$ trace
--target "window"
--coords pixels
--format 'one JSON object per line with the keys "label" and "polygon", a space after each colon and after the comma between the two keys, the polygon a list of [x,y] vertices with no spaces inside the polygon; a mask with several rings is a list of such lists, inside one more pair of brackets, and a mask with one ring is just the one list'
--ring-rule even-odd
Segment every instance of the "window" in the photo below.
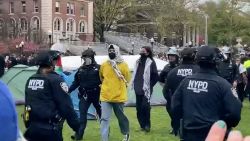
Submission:
{"label": "window", "polygon": [[36,17],[34,17],[32,21],[33,22],[32,25],[32,29],[35,30],[39,30],[40,26],[40,23],[38,18]]}
{"label": "window", "polygon": [[70,14],[70,5],[71,4],[67,3],[67,14]]}
{"label": "window", "polygon": [[4,26],[4,21],[0,19],[0,30],[2,30]]}
{"label": "window", "polygon": [[57,18],[54,22],[54,30],[56,31],[60,31],[61,29],[61,23],[60,19]]}
{"label": "window", "polygon": [[56,2],[55,7],[55,12],[60,12],[60,3],[58,2]]}
{"label": "window", "polygon": [[84,31],[85,25],[83,21],[81,21],[79,25],[79,32],[83,33]]}
{"label": "window", "polygon": [[75,13],[74,8],[74,4],[71,4],[70,7],[70,14],[74,14]]}
{"label": "window", "polygon": [[73,19],[69,19],[67,23],[67,31],[73,32],[74,26],[74,20]]}
{"label": "window", "polygon": [[10,13],[14,13],[14,2],[10,2]]}
{"label": "window", "polygon": [[84,7],[81,7],[80,11],[80,15],[83,16],[84,16]]}
{"label": "window", "polygon": [[39,9],[37,0],[33,0],[34,8],[34,12],[39,12]]}
{"label": "window", "polygon": [[24,1],[20,2],[22,3],[22,12],[25,13],[26,13],[26,2]]}
{"label": "window", "polygon": [[26,19],[22,18],[21,21],[21,29],[22,31],[26,31],[28,28],[28,24]]}

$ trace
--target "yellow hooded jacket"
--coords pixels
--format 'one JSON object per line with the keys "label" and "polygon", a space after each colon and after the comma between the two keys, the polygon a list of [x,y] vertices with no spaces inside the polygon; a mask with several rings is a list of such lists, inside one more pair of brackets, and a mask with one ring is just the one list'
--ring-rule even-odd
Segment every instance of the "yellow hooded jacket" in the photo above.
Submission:
{"label": "yellow hooded jacket", "polygon": [[[128,97],[127,96],[127,84],[123,81],[125,80],[120,79],[117,75],[109,62],[110,61],[107,61],[101,65],[100,70],[99,72],[102,83],[101,88],[100,101],[105,102],[123,103],[127,101]],[[124,62],[120,63],[117,64],[117,65],[122,74],[127,81],[128,82],[130,81],[131,77],[130,71],[128,65]]]}

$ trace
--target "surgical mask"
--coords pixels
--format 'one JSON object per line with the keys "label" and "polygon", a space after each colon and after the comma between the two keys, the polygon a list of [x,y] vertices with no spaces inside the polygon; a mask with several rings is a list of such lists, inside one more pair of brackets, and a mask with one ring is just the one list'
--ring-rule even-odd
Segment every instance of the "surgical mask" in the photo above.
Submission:
{"label": "surgical mask", "polygon": [[85,58],[84,63],[85,61],[85,65],[91,65],[92,63],[92,59],[90,58]]}
{"label": "surgical mask", "polygon": [[112,52],[108,54],[110,59],[111,59],[111,60],[116,58],[116,54]]}

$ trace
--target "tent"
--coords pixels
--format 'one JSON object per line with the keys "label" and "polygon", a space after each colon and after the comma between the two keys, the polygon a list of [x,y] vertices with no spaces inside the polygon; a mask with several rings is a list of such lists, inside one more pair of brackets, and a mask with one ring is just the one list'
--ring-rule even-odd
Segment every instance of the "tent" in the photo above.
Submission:
{"label": "tent", "polygon": [[[25,93],[25,84],[29,77],[36,73],[36,72],[38,68],[34,66],[35,67],[30,67],[23,65],[16,65],[7,71],[1,79],[7,84],[9,88],[12,93],[15,100],[16,104],[23,104],[25,103],[24,99]],[[71,93],[71,97],[74,105],[74,108],[77,112],[79,115],[78,101],[79,101],[77,97],[77,91],[75,91]],[[74,74],[71,74],[71,76],[66,76],[65,74],[61,74],[61,75],[65,80],[68,85],[72,85],[70,84],[72,83]],[[96,118],[95,113],[95,111],[93,107],[91,107],[88,112],[88,119],[94,119]]]}
{"label": "tent", "polygon": [[[25,85],[27,80],[31,75],[35,74],[38,68],[34,66],[35,67],[30,67],[22,65],[17,65],[7,71],[3,77],[1,79],[8,85],[10,89],[13,94],[17,104],[24,104],[24,93]],[[77,68],[79,68],[82,63],[80,56],[72,56],[68,57],[63,57],[62,60],[63,71],[71,72],[68,76],[64,74],[60,75],[64,78],[68,85],[69,85],[73,82],[74,78]],[[154,88],[154,89],[151,101],[151,105],[161,105],[166,103],[165,99],[163,97],[162,92],[162,88],[158,83]],[[138,55],[136,56],[123,56],[124,60],[128,63],[130,69],[132,72],[136,61],[139,57]],[[125,104],[128,106],[134,106],[135,104],[135,95],[129,86],[128,96],[129,101]],[[77,90],[75,91],[70,94],[76,111],[79,111],[78,104],[79,101],[77,95]],[[160,71],[161,71],[167,63],[167,62],[155,58],[156,64],[159,72]],[[93,106],[89,108],[88,114],[88,119],[91,119],[95,118],[95,111],[93,107]],[[96,56],[96,60],[99,65],[109,58],[106,56]]]}
{"label": "tent", "polygon": [[[62,60],[63,63],[62,63],[64,71],[70,71],[75,70],[79,68],[83,62],[83,60],[81,60],[80,56],[69,56],[67,57],[63,57]],[[162,94],[162,88],[158,82],[154,88],[153,93],[151,100],[151,105],[161,105],[166,103],[166,102]],[[131,74],[133,70],[137,59],[141,56],[138,55],[124,55],[123,58],[128,65],[131,72]],[[128,98],[129,96],[128,101],[126,104],[128,106],[134,106],[135,104],[135,95],[133,89],[132,91],[130,86],[129,85]],[[154,58],[159,72],[164,68],[167,63],[166,61],[161,60],[157,58]],[[98,64],[101,64],[107,60],[108,60],[108,56],[95,56],[95,59]]]}

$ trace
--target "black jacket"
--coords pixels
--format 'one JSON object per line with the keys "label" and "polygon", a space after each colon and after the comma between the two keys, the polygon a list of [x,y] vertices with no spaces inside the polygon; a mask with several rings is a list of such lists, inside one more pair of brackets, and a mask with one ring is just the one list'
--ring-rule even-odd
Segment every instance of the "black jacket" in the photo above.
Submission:
{"label": "black jacket", "polygon": [[74,81],[73,82],[69,89],[70,94],[74,90],[79,87],[79,92],[81,92],[81,89],[90,89],[99,88],[99,86],[101,83],[100,76],[99,78],[99,73],[100,65],[96,64],[91,64],[93,65],[86,66],[82,66],[80,67],[75,75]]}
{"label": "black jacket", "polygon": [[199,69],[199,66],[192,64],[181,64],[181,65],[171,70],[168,74],[167,79],[167,83],[165,83],[169,86],[168,87],[172,94],[173,94],[183,79],[188,76],[195,74]]}
{"label": "black jacket", "polygon": [[239,75],[239,69],[235,63],[231,61],[226,61],[228,62],[223,61],[219,63],[217,67],[219,76],[220,76],[225,79],[230,83],[232,84],[232,83],[238,79]]}
{"label": "black jacket", "polygon": [[183,118],[184,124],[184,129],[188,130],[192,130],[194,131],[203,129],[207,130],[211,127],[213,123],[219,120],[224,120],[227,124],[228,128],[235,127],[239,123],[241,114],[241,102],[233,95],[231,90],[232,86],[224,79],[218,76],[215,71],[211,70],[202,70],[197,73],[184,79],[178,88],[175,92],[172,99],[172,106],[171,104],[173,114],[176,119]]}
{"label": "black jacket", "polygon": [[[144,78],[143,78],[145,66],[146,60],[147,59],[146,57],[144,61],[144,59],[138,60],[140,61],[138,65],[137,71],[135,77],[134,85],[135,93],[138,95],[144,95],[143,86],[144,82]],[[152,63],[150,67],[150,87],[151,93],[153,92],[153,88],[158,81],[159,77],[157,68],[156,64],[154,60],[152,60]]]}
{"label": "black jacket", "polygon": [[68,87],[67,85],[61,77],[57,73],[53,72],[47,75],[37,74],[34,75],[29,78],[26,84],[25,91],[25,104],[30,106],[31,108],[30,118],[30,122],[41,122],[43,123],[48,122],[52,119],[59,114],[62,118],[66,119],[69,125],[74,131],[78,131],[79,127],[78,117],[77,116],[74,110],[72,102],[70,97],[68,93]]}

